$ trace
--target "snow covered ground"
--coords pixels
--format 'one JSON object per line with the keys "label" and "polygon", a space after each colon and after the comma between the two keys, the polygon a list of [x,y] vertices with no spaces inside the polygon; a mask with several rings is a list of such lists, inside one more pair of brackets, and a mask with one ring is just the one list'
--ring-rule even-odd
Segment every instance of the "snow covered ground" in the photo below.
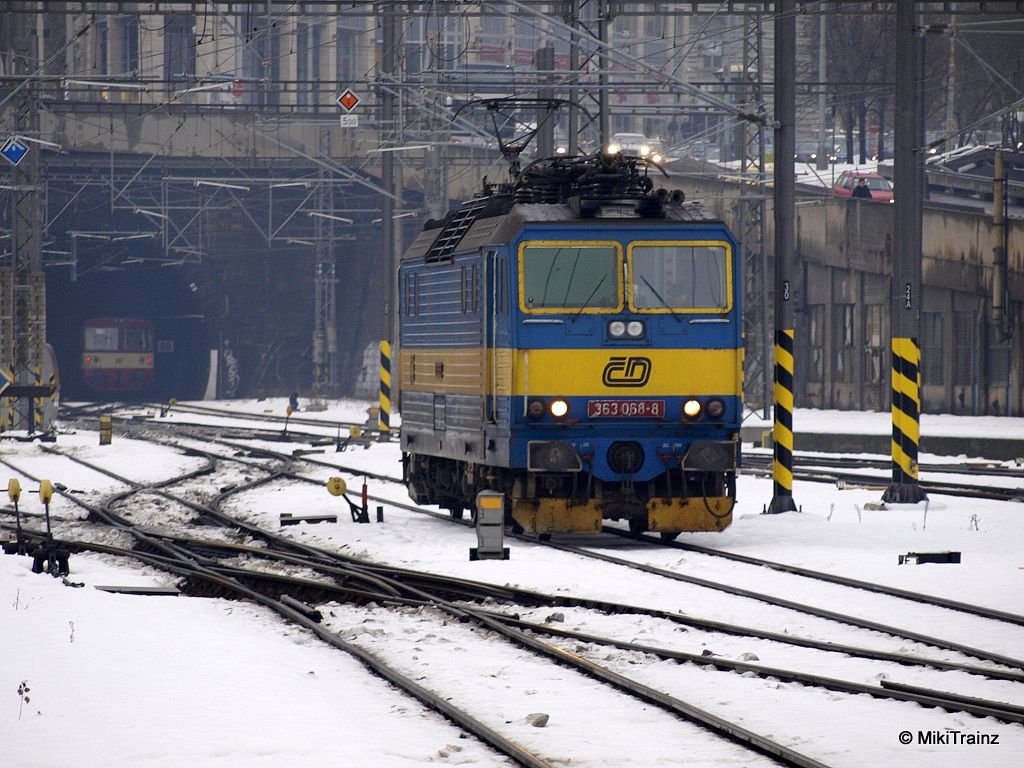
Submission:
{"label": "snow covered ground", "polygon": [[[218,599],[112,595],[93,588],[105,584],[171,585],[172,576],[95,554],[72,558],[74,588],[31,572],[29,558],[0,555],[0,765],[30,768],[58,766],[320,766],[507,765],[492,750],[365,671],[360,664],[260,608]],[[579,766],[767,765],[771,762],[709,736],[699,729],[527,655],[482,631],[448,621],[432,609],[400,611],[332,605],[325,608],[327,626],[461,704],[556,764]],[[734,525],[721,534],[684,534],[683,540],[1024,614],[1024,505],[934,496],[929,503],[868,510],[880,492],[797,482],[793,494],[802,511],[772,517],[759,514],[772,495],[770,480],[742,477]],[[514,540],[510,561],[468,561],[474,531],[384,504],[384,523],[353,524],[340,501],[314,485],[283,483],[232,497],[228,512],[276,530],[280,513],[338,512],[339,523],[281,529],[305,541],[336,548],[351,556],[556,594],[576,594],[874,648],[987,665],[959,654],[786,611],[771,605]],[[566,648],[709,710],[740,718],[746,726],[833,766],[1024,766],[1024,727],[905,703],[835,693],[736,675],[570,641],[558,641]],[[701,555],[617,540],[572,538],[618,557],[807,602],[1018,658],[1024,656],[1024,629]],[[752,652],[764,664],[876,684],[881,678],[1024,705],[1024,685],[952,672],[869,661],[689,628],[649,617],[606,616],[578,608],[561,612],[521,610],[522,617],[660,647],[737,659]],[[114,445],[100,447],[95,432],[60,436],[57,446],[135,480],[150,481],[199,467],[203,460],[115,435]],[[124,486],[29,444],[4,442],[1,457],[18,467],[24,513],[42,512],[27,474],[60,482],[93,502]],[[392,443],[317,455],[318,459],[379,474],[400,475],[398,446]],[[889,431],[888,415],[796,411],[794,422],[804,429]],[[923,417],[922,433],[999,433],[1024,438],[1024,420]],[[949,730],[999,736],[999,744],[900,744],[900,734]],[[900,553],[961,550],[959,565],[897,565]],[[312,417],[362,421],[367,403],[342,403]],[[82,519],[83,511],[56,497],[50,510],[58,523]],[[230,404],[239,413],[284,412],[284,402]],[[370,482],[370,493],[407,503],[401,487]],[[537,711],[551,715],[547,728],[532,728],[526,718]],[[312,465],[302,474],[324,481],[337,471]],[[216,419],[173,412],[165,419],[182,422]],[[137,512],[157,526],[160,509]]]}

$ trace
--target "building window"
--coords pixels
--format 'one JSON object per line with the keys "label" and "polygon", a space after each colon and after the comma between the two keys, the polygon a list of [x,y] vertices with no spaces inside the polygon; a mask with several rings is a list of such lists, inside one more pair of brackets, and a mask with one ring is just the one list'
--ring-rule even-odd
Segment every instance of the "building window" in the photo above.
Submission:
{"label": "building window", "polygon": [[[193,77],[196,71],[196,54],[195,17],[190,14],[176,14],[169,17],[164,29],[164,77],[169,81],[181,80]],[[181,90],[173,83],[169,83],[168,88],[172,91]]]}
{"label": "building window", "polygon": [[96,20],[95,31],[95,59],[93,70],[95,74],[108,74],[108,34],[109,26],[107,17],[101,17]]}
{"label": "building window", "polygon": [[724,41],[713,38],[707,38],[703,44],[702,51],[703,64],[704,68],[714,71],[722,68],[724,51]]}
{"label": "building window", "polygon": [[990,400],[987,412],[998,416],[1005,415],[1009,389],[1009,382],[1011,351],[1009,339],[1002,339],[998,325],[992,324],[988,326],[988,340],[986,358],[986,369]]}
{"label": "building window", "polygon": [[933,385],[944,385],[944,320],[942,312],[932,311],[924,311],[921,318],[921,348],[922,354],[921,371],[924,384]]}
{"label": "building window", "polygon": [[989,337],[987,361],[987,378],[990,385],[1004,386],[1009,382],[1010,359],[1010,348],[1009,339],[1002,339],[998,325],[992,324],[988,331]]}
{"label": "building window", "polygon": [[139,69],[139,21],[137,17],[131,16],[121,16],[120,20],[121,38],[121,69],[120,74],[137,74]]}
{"label": "building window", "polygon": [[974,310],[955,311],[954,320],[954,386],[971,386],[975,383],[976,357],[976,319]]}
{"label": "building window", "polygon": [[314,106],[318,100],[321,36],[321,29],[319,25],[301,22],[297,25],[295,50],[296,56],[296,104],[302,106]]}
{"label": "building window", "polygon": [[878,304],[864,306],[864,337],[865,341],[864,380],[865,384],[879,384],[882,380],[882,366],[884,341],[883,326],[883,306]]}
{"label": "building window", "polygon": [[854,381],[854,304],[839,304],[834,306],[833,350],[834,358],[835,382],[850,383]]}
{"label": "building window", "polygon": [[808,340],[809,350],[808,381],[814,383],[822,383],[824,379],[825,341],[825,305],[808,305],[807,311],[808,321]]}
{"label": "building window", "polygon": [[279,103],[279,88],[269,84],[280,79],[280,34],[276,27],[277,18],[243,14],[241,23],[248,32],[248,43],[242,47],[243,72],[245,76],[259,82],[253,84],[249,103],[259,105],[275,105]]}
{"label": "building window", "polygon": [[[347,26],[342,26],[343,22],[339,22],[336,40],[336,59],[337,79],[340,85],[348,84],[357,78],[357,43],[361,30]],[[350,21],[346,23],[354,23]]]}

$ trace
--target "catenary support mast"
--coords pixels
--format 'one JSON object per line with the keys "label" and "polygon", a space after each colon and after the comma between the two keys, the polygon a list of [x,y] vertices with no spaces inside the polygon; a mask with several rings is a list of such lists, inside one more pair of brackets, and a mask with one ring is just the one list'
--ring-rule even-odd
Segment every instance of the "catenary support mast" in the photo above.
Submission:
{"label": "catenary support mast", "polygon": [[922,271],[921,262],[923,165],[922,161],[921,106],[923,39],[921,31],[915,24],[915,11],[912,3],[896,3],[895,102],[895,137],[894,168],[895,208],[890,311],[892,358],[891,377],[892,455],[892,482],[883,495],[883,501],[898,503],[915,503],[926,498],[918,483],[918,450],[920,430],[920,354],[919,337]]}
{"label": "catenary support mast", "polygon": [[774,493],[767,512],[780,513],[797,509],[793,497],[793,445],[795,288],[798,266],[796,262],[794,229],[795,209],[795,69],[796,23],[793,0],[780,0],[775,19],[775,113],[776,117],[774,178],[775,196],[775,301],[774,408],[774,458],[773,467]]}

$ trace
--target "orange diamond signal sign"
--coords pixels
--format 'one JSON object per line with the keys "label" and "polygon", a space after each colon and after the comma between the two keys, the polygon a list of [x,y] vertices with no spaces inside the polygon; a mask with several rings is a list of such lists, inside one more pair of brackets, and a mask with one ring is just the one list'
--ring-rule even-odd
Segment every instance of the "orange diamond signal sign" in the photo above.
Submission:
{"label": "orange diamond signal sign", "polygon": [[337,99],[338,104],[347,112],[351,112],[360,102],[360,98],[350,89],[346,89]]}

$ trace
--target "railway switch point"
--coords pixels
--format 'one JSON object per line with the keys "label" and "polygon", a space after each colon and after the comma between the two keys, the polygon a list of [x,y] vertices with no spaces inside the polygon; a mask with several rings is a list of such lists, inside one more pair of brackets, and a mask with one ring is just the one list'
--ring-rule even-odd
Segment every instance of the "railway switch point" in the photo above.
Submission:
{"label": "railway switch point", "polygon": [[[171,586],[151,586],[129,585],[96,585],[92,588],[101,591],[114,594],[123,594],[139,596],[179,596],[181,593],[177,587]],[[80,586],[76,583],[69,583],[68,586]]]}
{"label": "railway switch point", "polygon": [[935,552],[927,553],[909,552],[905,555],[898,555],[898,564],[916,564],[939,563],[946,563],[959,564],[961,561],[961,552],[957,551],[948,551],[944,552]]}
{"label": "railway switch point", "polygon": [[281,513],[279,517],[279,525],[283,527],[286,526],[297,525],[301,523],[316,524],[325,522],[328,523],[337,523],[337,515],[331,514],[323,514],[296,516],[289,513]]}
{"label": "railway switch point", "polygon": [[506,560],[510,558],[510,549],[503,546],[505,499],[504,494],[491,491],[481,491],[476,498],[477,511],[476,520],[476,528],[478,543],[477,547],[470,548],[469,559],[473,561],[484,559],[495,559]]}

